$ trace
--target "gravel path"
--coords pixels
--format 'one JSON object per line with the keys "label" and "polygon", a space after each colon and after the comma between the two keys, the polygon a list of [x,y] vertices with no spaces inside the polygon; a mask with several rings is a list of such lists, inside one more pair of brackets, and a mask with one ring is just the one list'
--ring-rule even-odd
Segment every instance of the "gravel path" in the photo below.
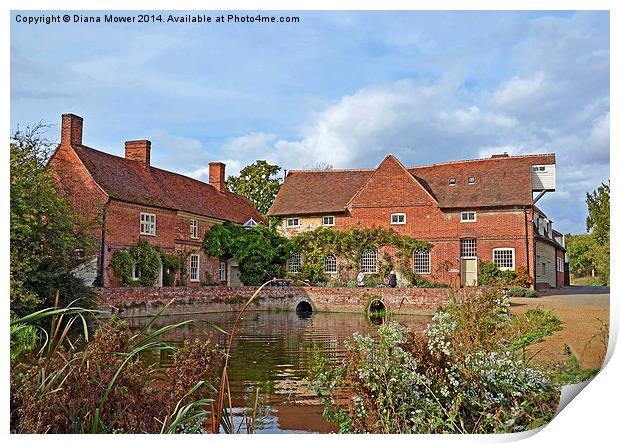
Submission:
{"label": "gravel path", "polygon": [[609,287],[570,287],[565,289],[553,290],[537,298],[511,298],[511,311],[518,314],[523,313],[529,309],[539,307],[553,311],[563,324],[563,328],[539,344],[535,344],[530,348],[534,352],[541,352],[534,358],[541,361],[560,362],[564,359],[564,345],[569,346],[583,368],[599,368],[603,361],[606,352],[607,332],[603,324],[609,324]]}

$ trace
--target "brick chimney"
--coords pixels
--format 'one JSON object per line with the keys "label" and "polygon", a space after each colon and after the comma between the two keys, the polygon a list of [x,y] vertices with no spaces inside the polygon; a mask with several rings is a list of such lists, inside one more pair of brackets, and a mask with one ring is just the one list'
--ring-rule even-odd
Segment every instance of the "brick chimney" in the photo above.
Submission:
{"label": "brick chimney", "polygon": [[125,141],[125,158],[129,160],[133,160],[141,163],[146,167],[150,166],[150,158],[151,142],[148,140],[137,140],[133,141]]}
{"label": "brick chimney", "polygon": [[220,162],[209,162],[209,183],[213,186],[220,191],[225,191],[225,164]]}
{"label": "brick chimney", "polygon": [[64,144],[82,145],[83,118],[79,116],[72,114],[62,114],[61,137],[61,144],[66,145]]}

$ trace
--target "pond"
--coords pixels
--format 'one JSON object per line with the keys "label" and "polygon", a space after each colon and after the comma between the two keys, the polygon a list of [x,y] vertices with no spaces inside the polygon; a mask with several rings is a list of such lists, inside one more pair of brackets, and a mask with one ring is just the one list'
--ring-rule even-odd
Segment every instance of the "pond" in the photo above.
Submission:
{"label": "pond", "polygon": [[[371,319],[362,314],[346,313],[315,313],[280,311],[253,311],[246,313],[238,325],[231,353],[229,374],[236,424],[241,423],[244,410],[253,406],[257,387],[259,396],[257,419],[255,425],[255,433],[322,433],[337,432],[336,428],[322,418],[323,407],[313,391],[308,378],[312,365],[314,348],[318,347],[331,362],[340,362],[346,353],[345,343],[355,331],[375,335],[381,320]],[[223,348],[226,344],[227,337],[208,328],[206,321],[214,323],[229,332],[237,312],[225,312],[185,315],[161,316],[154,328],[191,319],[197,321],[164,338],[171,341],[202,335],[201,329],[210,330],[216,340]],[[431,318],[411,315],[400,315],[390,318],[420,333],[425,327]],[[133,318],[128,320],[130,327],[136,330],[148,322],[149,318]],[[165,356],[160,356],[161,365],[166,365],[168,361]],[[241,432],[246,432],[243,426]]]}

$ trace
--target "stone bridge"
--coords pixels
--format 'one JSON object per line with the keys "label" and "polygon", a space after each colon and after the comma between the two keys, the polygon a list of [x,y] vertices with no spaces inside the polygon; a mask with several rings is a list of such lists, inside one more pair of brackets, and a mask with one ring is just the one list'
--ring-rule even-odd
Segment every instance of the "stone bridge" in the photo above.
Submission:
{"label": "stone bridge", "polygon": [[[468,297],[481,290],[477,287],[456,289],[447,288],[346,288],[312,287],[265,287],[249,308],[253,310],[303,310],[317,312],[367,312],[370,306],[404,314],[417,314],[426,315],[434,313],[437,308],[447,304],[455,297],[459,299]],[[211,312],[238,311],[258,288],[249,286],[237,287],[213,286],[209,287],[131,287],[99,289],[100,299],[100,308],[110,314],[118,314],[124,317],[137,316],[150,316],[164,305],[174,299],[174,303],[167,310],[167,314],[206,313]]]}

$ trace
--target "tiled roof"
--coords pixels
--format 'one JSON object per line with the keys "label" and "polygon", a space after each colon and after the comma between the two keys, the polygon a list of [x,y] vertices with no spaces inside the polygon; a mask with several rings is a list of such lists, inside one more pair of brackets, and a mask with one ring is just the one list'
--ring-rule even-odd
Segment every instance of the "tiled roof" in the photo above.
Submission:
{"label": "tiled roof", "polygon": [[267,214],[283,216],[288,215],[326,213],[335,213],[344,211],[347,203],[353,196],[366,182],[375,170],[337,170],[315,171],[290,171],[287,176],[273,204]]}
{"label": "tiled roof", "polygon": [[257,221],[265,220],[245,197],[227,191],[221,192],[211,185],[185,176],[153,167],[146,168],[138,162],[113,155],[84,146],[73,146],[73,148],[96,182],[110,197],[129,202],[178,210],[218,219],[244,223],[251,218]]}
{"label": "tiled roof", "polygon": [[[437,201],[441,208],[464,208],[532,205],[531,174],[531,166],[535,164],[555,164],[555,154],[542,154],[459,161],[406,168]],[[350,199],[369,179],[375,169],[356,170],[292,171],[288,174],[274,202],[267,215],[280,216],[302,214],[315,214],[345,211]],[[475,177],[475,183],[471,185],[467,184],[470,177]],[[456,185],[448,184],[451,177],[456,179]]]}

